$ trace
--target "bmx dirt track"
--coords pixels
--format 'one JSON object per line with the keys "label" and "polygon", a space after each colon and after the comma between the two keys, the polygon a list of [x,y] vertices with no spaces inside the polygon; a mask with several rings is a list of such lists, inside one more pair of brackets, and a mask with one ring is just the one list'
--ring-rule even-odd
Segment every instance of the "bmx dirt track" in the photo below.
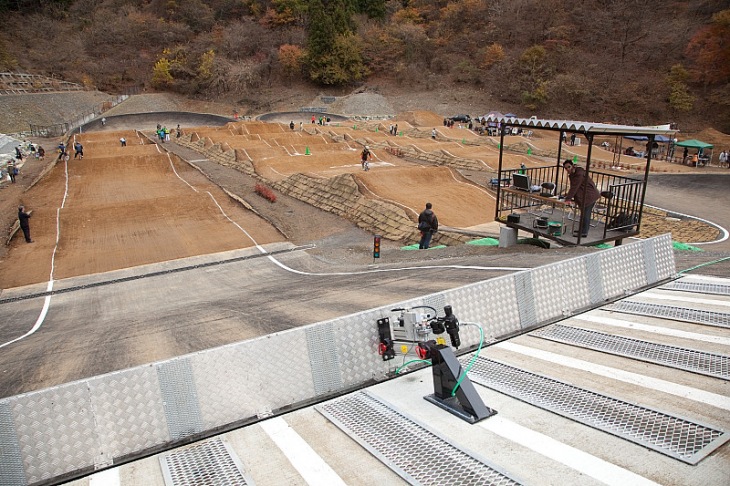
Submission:
{"label": "bmx dirt track", "polygon": [[[84,160],[59,161],[41,181],[22,195],[22,203],[32,211],[31,232],[34,243],[26,244],[20,235],[13,238],[0,275],[0,288],[6,289],[71,277],[93,274],[142,265],[290,240],[304,243],[341,229],[342,224],[335,224],[320,211],[292,234],[285,235],[266,220],[241,205],[189,164],[164,150],[136,130],[110,131],[108,125],[104,130],[75,136],[84,144]],[[327,144],[336,151],[321,156],[324,167],[317,167],[317,157],[272,157],[259,169],[265,173],[294,173],[304,170],[327,177],[335,173],[352,173],[370,197],[386,201],[395,199],[414,221],[428,198],[438,210],[442,224],[463,228],[488,223],[493,215],[494,196],[445,167],[429,167],[403,161],[382,151],[370,172],[363,172],[358,162],[359,154],[355,149],[334,149],[335,144]],[[123,135],[129,143],[121,148],[119,141]]]}
{"label": "bmx dirt track", "polygon": [[[83,136],[86,156],[81,160],[60,161],[41,182],[23,195],[23,203],[32,211],[31,232],[34,243],[26,244],[21,237],[14,238],[10,252],[11,258],[5,259],[0,277],[0,288],[10,288],[46,281],[50,278],[52,261],[54,280],[253,246],[254,242],[235,226],[245,227],[256,243],[263,244],[284,240],[283,236],[273,227],[235,201],[188,164],[159,150],[156,145],[147,143],[132,132],[118,132]],[[129,141],[128,147],[120,147],[118,140],[123,134]],[[58,249],[52,259],[56,242],[56,220],[58,216]],[[63,199],[68,175],[68,195]]]}
{"label": "bmx dirt track", "polygon": [[[153,129],[156,118],[148,115],[140,126],[139,117],[112,117],[105,128],[96,122],[95,130],[79,136],[85,147],[85,159],[60,162],[34,187],[22,195],[22,202],[33,211],[31,226],[34,243],[26,245],[19,236],[14,238],[0,273],[0,287],[5,289],[65,278],[220,252],[280,241],[307,243],[343,229],[347,222],[336,223],[333,215],[319,211],[294,230],[283,233],[256,214],[235,201],[191,165],[166,152],[131,128]],[[303,171],[324,177],[347,173],[354,176],[366,196],[397,204],[414,220],[427,198],[433,203],[442,225],[458,228],[469,228],[489,223],[493,218],[494,198],[483,189],[467,180],[451,168],[419,165],[378,150],[371,172],[362,172],[358,163],[357,145],[324,143],[312,147],[313,157],[280,156],[272,147],[265,148],[269,155],[257,163],[257,170],[275,179]],[[296,136],[285,125],[274,124],[260,128],[282,138]],[[419,146],[440,145],[435,141],[418,139]],[[271,210],[296,214],[276,203]],[[228,130],[208,127],[220,137]],[[120,147],[119,139],[123,135],[128,141],[127,147]],[[361,245],[368,246],[367,235],[361,235]],[[170,121],[185,120],[178,112]],[[68,174],[68,195],[63,199]],[[165,147],[183,149],[172,142]],[[238,226],[246,228],[253,241]],[[54,253],[58,228],[58,247]],[[447,141],[442,146],[458,145]],[[368,131],[369,138],[379,136]]]}

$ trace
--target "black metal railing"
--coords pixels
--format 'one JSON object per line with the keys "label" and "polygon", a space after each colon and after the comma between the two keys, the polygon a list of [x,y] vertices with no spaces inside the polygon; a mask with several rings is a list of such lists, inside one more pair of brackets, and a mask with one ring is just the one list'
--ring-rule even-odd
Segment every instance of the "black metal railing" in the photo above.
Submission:
{"label": "black metal railing", "polygon": [[[596,224],[603,223],[603,238],[607,238],[609,231],[635,232],[639,230],[643,206],[644,180],[598,171],[590,171],[589,175],[602,195],[593,210],[591,219]],[[501,185],[514,185],[514,174],[526,175],[529,191],[499,191],[496,215],[497,220],[505,221],[508,214],[516,210],[522,210],[545,204],[545,200],[537,200],[533,195],[552,196],[559,196],[568,192],[570,185],[568,173],[559,165],[501,170],[495,180],[505,182]]]}

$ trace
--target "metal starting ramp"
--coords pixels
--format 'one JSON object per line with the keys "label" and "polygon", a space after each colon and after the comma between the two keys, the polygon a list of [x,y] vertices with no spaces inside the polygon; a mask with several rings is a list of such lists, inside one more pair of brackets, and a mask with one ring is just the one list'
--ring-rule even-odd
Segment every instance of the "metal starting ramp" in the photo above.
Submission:
{"label": "metal starting ramp", "polygon": [[[482,349],[469,374],[482,400],[498,414],[472,425],[423,399],[433,391],[431,368],[426,367],[351,393],[213,437],[73,481],[72,485],[198,485],[211,484],[270,485],[474,484],[581,485],[724,485],[730,483],[730,456],[727,442],[730,429],[730,389],[721,364],[718,373],[697,372],[709,355],[720,364],[730,355],[730,334],[726,328],[654,315],[627,314],[607,305]],[[730,305],[730,295],[716,290],[727,288],[730,280],[690,276],[626,298],[680,308],[715,312]],[[471,353],[459,357],[464,367],[474,357]]]}

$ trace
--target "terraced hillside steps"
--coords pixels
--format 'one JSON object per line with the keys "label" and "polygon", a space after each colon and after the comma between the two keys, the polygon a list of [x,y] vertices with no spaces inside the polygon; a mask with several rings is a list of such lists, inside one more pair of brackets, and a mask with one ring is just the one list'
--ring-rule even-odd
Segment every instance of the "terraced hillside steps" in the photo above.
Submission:
{"label": "terraced hillside steps", "polygon": [[0,74],[0,95],[21,94],[50,92],[65,91],[83,91],[87,88],[79,84],[38,75],[21,73],[4,72]]}

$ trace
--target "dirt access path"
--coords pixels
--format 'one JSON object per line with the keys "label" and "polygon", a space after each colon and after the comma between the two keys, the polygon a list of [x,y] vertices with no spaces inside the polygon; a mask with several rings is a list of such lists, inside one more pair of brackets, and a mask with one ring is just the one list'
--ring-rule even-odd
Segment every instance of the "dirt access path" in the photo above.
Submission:
{"label": "dirt access path", "polygon": [[[3,259],[0,273],[0,288],[11,288],[44,281],[100,272],[253,246],[254,242],[237,225],[246,229],[256,243],[263,244],[286,240],[275,228],[235,201],[188,164],[168,155],[130,131],[80,135],[86,155],[84,159],[58,163],[43,180],[23,195],[23,202],[32,211],[31,232],[34,243],[26,243],[19,236],[12,240],[8,258]],[[122,148],[118,140],[123,135],[130,143]]]}

